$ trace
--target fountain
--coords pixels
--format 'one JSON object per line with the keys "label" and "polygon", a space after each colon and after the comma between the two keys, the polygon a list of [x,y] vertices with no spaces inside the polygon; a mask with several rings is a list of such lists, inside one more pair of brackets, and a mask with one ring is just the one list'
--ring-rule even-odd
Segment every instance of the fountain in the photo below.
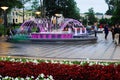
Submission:
{"label": "fountain", "polygon": [[[97,37],[93,36],[94,35],[89,35],[89,34],[86,29],[82,24],[82,23],[74,19],[66,18],[63,20],[61,20],[61,23],[60,21],[58,25],[58,21],[57,19],[55,24],[52,20],[48,19],[31,19],[26,21],[20,26],[19,31],[16,35],[10,37],[8,40],[19,40],[26,41],[26,40],[38,42],[39,40],[39,42],[43,41],[41,42],[46,41],[64,41],[68,42],[71,41],[69,42],[74,41],[84,41],[97,40]],[[20,35],[21,37],[21,34],[23,39],[21,39]]]}

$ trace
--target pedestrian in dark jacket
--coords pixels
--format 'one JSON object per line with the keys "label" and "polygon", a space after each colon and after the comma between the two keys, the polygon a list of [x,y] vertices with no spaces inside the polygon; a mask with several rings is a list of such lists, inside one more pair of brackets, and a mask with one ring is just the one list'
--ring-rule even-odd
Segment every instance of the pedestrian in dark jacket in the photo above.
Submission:
{"label": "pedestrian in dark jacket", "polygon": [[104,28],[105,38],[106,40],[109,33],[109,30],[108,25],[105,25]]}
{"label": "pedestrian in dark jacket", "polygon": [[112,35],[112,39],[114,42],[115,34],[115,30],[114,32],[115,28],[113,25],[111,29]]}

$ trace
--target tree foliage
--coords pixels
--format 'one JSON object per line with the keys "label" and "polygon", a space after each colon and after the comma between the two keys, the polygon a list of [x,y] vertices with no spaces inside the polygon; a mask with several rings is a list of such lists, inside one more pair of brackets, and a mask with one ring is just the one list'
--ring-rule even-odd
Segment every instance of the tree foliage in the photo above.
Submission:
{"label": "tree foliage", "polygon": [[99,20],[99,24],[109,24],[110,26],[110,19],[104,18],[103,18]]}
{"label": "tree foliage", "polygon": [[108,10],[106,12],[107,15],[112,15],[114,10],[115,6],[114,7],[115,3],[114,0],[105,0],[105,2],[106,2],[108,6]]}
{"label": "tree foliage", "polygon": [[86,16],[89,24],[91,25],[95,22],[97,22],[97,18],[95,17],[95,13],[93,9],[94,8],[90,8],[86,14],[88,14]]}
{"label": "tree foliage", "polygon": [[71,18],[79,19],[80,17],[79,13],[79,9],[77,8],[76,3],[74,0],[44,0],[45,10],[46,8],[47,14],[47,15],[51,16],[57,13],[60,13],[64,15],[64,17]]}
{"label": "tree foliage", "polygon": [[115,9],[114,10],[113,17],[111,19],[114,24],[120,24],[120,3],[119,5],[120,1],[118,0],[117,0]]}
{"label": "tree foliage", "polygon": [[38,9],[40,5],[39,4],[39,0],[32,0],[32,7],[31,5],[32,10],[37,10]]}
{"label": "tree foliage", "polygon": [[[21,1],[17,0],[0,0],[0,8],[1,6],[5,6],[9,7],[7,11],[9,12],[12,8],[17,7],[18,8],[22,8],[23,5],[22,5]],[[2,12],[2,10],[0,10],[0,15]]]}
{"label": "tree foliage", "polygon": [[120,13],[120,0],[105,0],[109,7],[109,10],[105,13],[107,14],[112,13],[112,17],[111,20],[112,24],[118,24],[119,23],[120,25],[120,15],[119,17]]}
{"label": "tree foliage", "polygon": [[[1,6],[5,6],[9,7],[7,11],[8,12],[10,12],[12,8],[16,8],[15,7],[19,8],[23,8],[25,3],[31,0],[0,0],[0,8]],[[0,10],[0,16],[2,14],[2,10]]]}

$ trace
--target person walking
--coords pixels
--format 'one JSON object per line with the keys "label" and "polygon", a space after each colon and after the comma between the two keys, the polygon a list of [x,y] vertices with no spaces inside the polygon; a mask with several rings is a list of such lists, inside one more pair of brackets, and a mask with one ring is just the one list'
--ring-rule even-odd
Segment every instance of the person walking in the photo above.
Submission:
{"label": "person walking", "polygon": [[114,28],[115,30],[114,24],[111,29],[112,35],[112,39],[114,42],[115,34]]}
{"label": "person walking", "polygon": [[109,29],[107,24],[105,24],[104,27],[105,38],[107,41],[107,37],[109,33]]}
{"label": "person walking", "polygon": [[119,41],[120,37],[119,39],[120,35],[120,25],[116,25],[118,26],[115,26],[114,33],[115,31],[115,44],[118,45],[119,45]]}
{"label": "person walking", "polygon": [[92,29],[94,30],[95,37],[97,37],[97,22],[94,22],[93,27],[92,25]]}

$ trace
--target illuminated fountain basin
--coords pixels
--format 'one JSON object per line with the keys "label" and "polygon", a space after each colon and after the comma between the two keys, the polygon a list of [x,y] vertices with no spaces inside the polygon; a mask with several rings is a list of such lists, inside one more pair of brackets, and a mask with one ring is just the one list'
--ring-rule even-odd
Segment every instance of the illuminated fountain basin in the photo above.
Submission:
{"label": "illuminated fountain basin", "polygon": [[42,32],[40,33],[33,33],[31,34],[31,38],[36,39],[69,39],[73,38],[73,34],[69,33],[64,33],[54,32],[56,33],[52,32],[54,33],[50,32]]}
{"label": "illuminated fountain basin", "polygon": [[[52,23],[52,21],[51,20],[43,19],[33,19],[26,21],[21,25],[20,29],[20,33],[28,33],[26,34],[30,37],[26,37],[29,39],[27,40],[34,41],[78,41],[85,40],[83,41],[88,40],[97,40],[97,38],[93,36],[89,36],[85,27],[78,21],[74,19],[73,19],[65,18],[67,19],[63,19],[65,20],[60,23],[62,24],[59,24],[59,28],[57,24],[56,25]],[[37,32],[31,32],[31,30],[34,26],[35,27],[37,28]],[[67,30],[63,30],[66,28],[67,26]]]}

